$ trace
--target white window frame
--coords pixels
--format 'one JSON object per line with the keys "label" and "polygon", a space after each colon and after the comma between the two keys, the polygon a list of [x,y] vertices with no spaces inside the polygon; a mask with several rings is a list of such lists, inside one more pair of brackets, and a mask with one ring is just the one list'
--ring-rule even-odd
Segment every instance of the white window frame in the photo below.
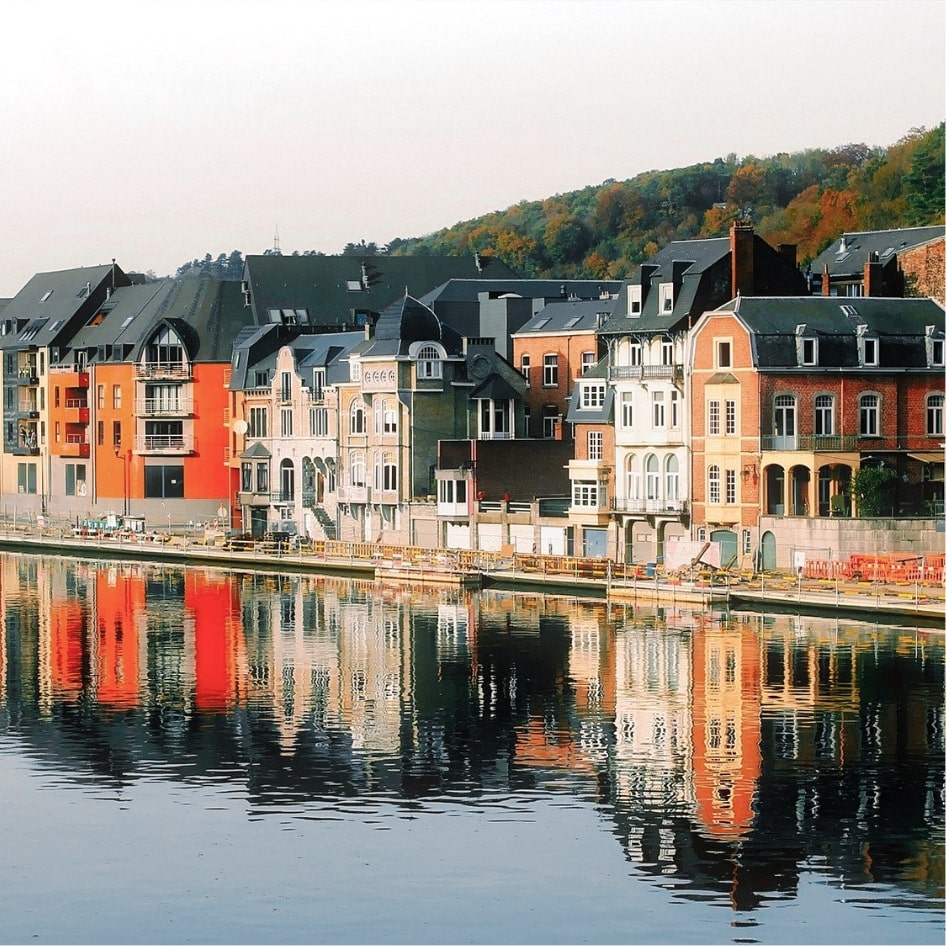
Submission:
{"label": "white window frame", "polygon": [[587,440],[588,460],[599,461],[603,459],[603,432],[599,430],[588,431]]}
{"label": "white window frame", "polygon": [[581,390],[579,408],[581,410],[594,410],[599,409],[604,406],[606,391],[606,383],[602,381],[600,382],[585,382],[580,385]]}
{"label": "white window frame", "polygon": [[946,403],[943,393],[936,392],[928,395],[926,399],[926,424],[928,437],[943,437],[944,433],[944,403]]}

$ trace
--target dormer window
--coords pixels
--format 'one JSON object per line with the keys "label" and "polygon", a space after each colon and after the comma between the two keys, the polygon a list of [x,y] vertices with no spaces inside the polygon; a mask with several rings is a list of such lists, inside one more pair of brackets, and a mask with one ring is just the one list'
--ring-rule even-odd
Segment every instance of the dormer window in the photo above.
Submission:
{"label": "dormer window", "polygon": [[440,351],[434,346],[425,346],[420,351],[418,355],[417,372],[419,378],[440,378],[442,374],[442,364]]}
{"label": "dormer window", "polygon": [[638,285],[633,285],[628,287],[628,317],[640,317],[642,309],[642,286]]}
{"label": "dormer window", "polygon": [[927,359],[930,367],[940,367],[944,366],[944,339],[942,332],[938,332],[935,326],[930,325],[926,327],[926,339]]}
{"label": "dormer window", "polygon": [[606,387],[605,383],[603,382],[588,382],[581,384],[580,410],[588,410],[601,408],[604,404]]}
{"label": "dormer window", "polygon": [[802,365],[815,365],[817,362],[817,340],[814,338],[802,338]]}
{"label": "dormer window", "polygon": [[877,366],[879,363],[879,340],[875,337],[865,335],[859,339],[859,343],[861,362],[862,366]]}
{"label": "dormer window", "polygon": [[671,314],[674,306],[674,288],[672,283],[662,283],[659,287],[659,305],[661,314]]}

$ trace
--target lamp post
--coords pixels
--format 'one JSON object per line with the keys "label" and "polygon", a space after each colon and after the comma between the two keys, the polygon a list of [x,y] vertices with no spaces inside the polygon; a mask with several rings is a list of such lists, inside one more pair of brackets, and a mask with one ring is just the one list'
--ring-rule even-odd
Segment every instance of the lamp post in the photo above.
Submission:
{"label": "lamp post", "polygon": [[127,484],[127,455],[122,449],[120,444],[116,444],[114,448],[116,457],[122,461],[122,513],[123,519],[128,516],[129,508],[128,510],[129,502]]}

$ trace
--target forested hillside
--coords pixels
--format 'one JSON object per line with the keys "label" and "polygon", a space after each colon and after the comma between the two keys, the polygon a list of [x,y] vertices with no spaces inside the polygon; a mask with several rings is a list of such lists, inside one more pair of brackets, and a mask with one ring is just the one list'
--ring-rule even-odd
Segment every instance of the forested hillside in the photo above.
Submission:
{"label": "forested hillside", "polygon": [[[642,173],[627,181],[612,180],[540,201],[526,202],[420,237],[395,239],[385,247],[363,241],[348,244],[341,252],[351,255],[469,254],[495,255],[525,277],[576,278],[621,278],[630,274],[635,266],[671,241],[724,235],[735,216],[750,213],[757,232],[771,244],[796,243],[801,264],[814,257],[842,232],[938,224],[944,222],[944,127],[942,123],[934,129],[914,129],[889,148],[854,144],[761,158],[730,155],[690,167]],[[184,264],[176,275],[212,275],[239,279],[242,260],[239,251]]]}

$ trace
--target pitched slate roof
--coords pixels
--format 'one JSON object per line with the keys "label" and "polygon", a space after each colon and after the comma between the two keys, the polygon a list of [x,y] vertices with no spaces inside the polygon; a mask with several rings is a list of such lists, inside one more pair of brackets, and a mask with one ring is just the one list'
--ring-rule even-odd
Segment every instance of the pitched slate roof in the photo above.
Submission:
{"label": "pitched slate roof", "polygon": [[863,276],[865,267],[875,253],[879,263],[886,263],[902,252],[944,238],[946,227],[940,225],[934,226],[844,233],[810,263],[810,270],[814,276],[821,276],[826,265],[832,278],[854,278]]}
{"label": "pitched slate roof", "polygon": [[418,297],[425,304],[433,308],[436,303],[464,302],[477,301],[480,293],[486,292],[490,298],[517,297],[529,299],[540,299],[550,302],[555,300],[596,299],[607,294],[613,295],[620,291],[623,282],[616,280],[555,280],[533,279],[465,279],[455,278]]}
{"label": "pitched slate roof", "polygon": [[35,274],[3,310],[4,333],[0,336],[0,349],[17,349],[27,345],[39,347],[62,344],[80,327],[112,288],[130,285],[130,280],[116,265],[103,265]]}
{"label": "pitched slate roof", "polygon": [[528,322],[515,332],[513,337],[518,337],[537,334],[545,335],[559,333],[593,332],[606,323],[611,316],[617,303],[617,297],[608,299],[598,299],[590,301],[557,301],[547,304]]}
{"label": "pitched slate roof", "polygon": [[244,278],[259,323],[270,321],[269,310],[296,309],[306,310],[309,324],[321,326],[352,327],[377,314],[405,293],[418,297],[455,278],[477,280],[486,277],[493,279],[516,279],[516,274],[498,259],[491,257],[380,256],[376,257],[339,256],[246,256]]}
{"label": "pitched slate roof", "polygon": [[879,368],[928,368],[925,341],[928,326],[934,326],[940,338],[946,326],[946,316],[942,307],[932,299],[882,297],[872,298],[814,297],[798,298],[741,297],[721,307],[718,311],[733,311],[752,333],[754,365],[761,368],[798,368],[797,331],[803,325],[806,337],[815,336],[818,340],[818,365],[805,367],[806,373],[820,368],[859,368],[858,339],[859,326],[863,326],[868,336],[879,339]]}
{"label": "pitched slate roof", "polygon": [[[733,297],[732,278],[731,242],[729,237],[700,240],[674,241],[640,266],[622,290],[614,309],[614,316],[600,329],[603,335],[653,334],[663,332],[677,332],[690,326],[702,313],[718,306]],[[803,296],[808,294],[808,288],[803,275],[789,259],[754,233],[752,239],[753,295],[776,295]],[[674,285],[673,309],[670,314],[661,312],[659,286],[663,283]],[[628,296],[630,286],[641,287],[643,298],[640,315],[629,316]]]}
{"label": "pitched slate roof", "polygon": [[189,279],[185,280],[166,280],[116,289],[109,298],[98,306],[89,320],[69,340],[68,346],[72,351],[85,350],[91,363],[103,346],[120,346],[122,351],[116,357],[137,359],[163,320],[171,325],[181,338],[192,362],[230,362],[234,342],[238,334],[252,319],[252,312],[244,307],[238,284],[214,279]]}

